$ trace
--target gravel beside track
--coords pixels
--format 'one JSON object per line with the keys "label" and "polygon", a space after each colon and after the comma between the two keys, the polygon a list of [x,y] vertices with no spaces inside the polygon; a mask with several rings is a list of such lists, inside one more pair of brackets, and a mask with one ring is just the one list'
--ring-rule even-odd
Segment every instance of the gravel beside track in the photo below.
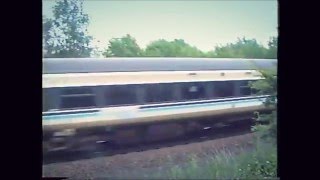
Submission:
{"label": "gravel beside track", "polygon": [[150,178],[154,173],[163,173],[165,172],[174,166],[181,166],[190,160],[190,156],[194,155],[201,159],[202,158],[208,157],[208,154],[213,154],[220,150],[227,149],[236,152],[241,149],[251,149],[253,142],[253,134],[247,132],[245,133],[217,139],[213,139],[200,142],[195,142],[188,144],[177,145],[170,147],[165,147],[158,149],[147,150],[140,152],[132,152],[125,154],[119,154],[111,156],[105,156],[88,159],[84,159],[66,162],[62,162],[43,165],[43,177],[69,177],[75,179],[88,179],[97,178],[120,179],[140,179],[146,177]]}

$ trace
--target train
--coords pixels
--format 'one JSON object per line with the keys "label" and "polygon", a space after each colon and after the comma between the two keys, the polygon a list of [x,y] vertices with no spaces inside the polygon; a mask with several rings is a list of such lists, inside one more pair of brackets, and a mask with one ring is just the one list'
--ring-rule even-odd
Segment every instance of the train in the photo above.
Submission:
{"label": "train", "polygon": [[141,58],[43,58],[42,89],[43,108],[42,113],[43,153],[55,151],[78,149],[88,144],[93,145],[106,142],[121,145],[133,144],[143,142],[151,142],[184,136],[188,134],[201,131],[216,123],[220,124],[252,118],[253,112],[269,110],[262,104],[269,95],[258,95],[250,88],[249,83],[262,79],[259,69],[275,69],[277,65],[277,59],[250,59],[228,58],[164,58],[145,57]]}

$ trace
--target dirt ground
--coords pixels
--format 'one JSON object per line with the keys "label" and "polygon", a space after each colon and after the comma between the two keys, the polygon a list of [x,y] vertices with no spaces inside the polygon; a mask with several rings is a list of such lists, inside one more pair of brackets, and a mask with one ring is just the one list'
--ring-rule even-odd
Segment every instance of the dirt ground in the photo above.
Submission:
{"label": "dirt ground", "polygon": [[111,179],[141,179],[148,176],[150,178],[154,172],[159,174],[164,173],[171,168],[175,166],[180,166],[189,161],[191,157],[195,155],[198,158],[203,158],[208,157],[208,154],[213,154],[219,150],[226,149],[233,151],[237,151],[241,148],[251,148],[253,141],[253,134],[249,133],[247,134],[224,138],[189,144],[144,151],[142,152],[135,152],[106,157],[102,157],[59,163],[43,165],[43,177],[68,177],[76,179],[106,178]]}

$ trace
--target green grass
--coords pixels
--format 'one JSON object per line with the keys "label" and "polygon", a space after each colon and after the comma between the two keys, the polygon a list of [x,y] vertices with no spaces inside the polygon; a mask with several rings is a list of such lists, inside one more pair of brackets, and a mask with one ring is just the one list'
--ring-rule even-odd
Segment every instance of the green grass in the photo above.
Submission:
{"label": "green grass", "polygon": [[190,160],[186,165],[181,166],[175,165],[166,173],[159,174],[156,178],[177,179],[273,179],[277,177],[277,154],[276,147],[271,144],[261,143],[257,143],[257,147],[252,150],[246,150],[242,149],[237,153],[232,152],[228,150],[225,150],[215,153],[215,155],[209,154],[205,157],[200,158],[194,155],[191,155]]}

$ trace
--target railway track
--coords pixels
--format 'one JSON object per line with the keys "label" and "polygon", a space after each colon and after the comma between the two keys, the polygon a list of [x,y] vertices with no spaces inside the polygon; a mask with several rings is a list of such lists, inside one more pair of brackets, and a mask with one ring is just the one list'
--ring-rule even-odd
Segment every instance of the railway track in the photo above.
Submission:
{"label": "railway track", "polygon": [[133,152],[140,152],[153,149],[158,149],[168,147],[199,142],[227,137],[242,135],[250,132],[250,129],[254,122],[251,118],[246,120],[238,121],[228,125],[216,124],[203,129],[202,131],[184,136],[182,137],[168,140],[149,143],[144,143],[133,145],[122,146],[118,146],[104,142],[99,143],[92,145],[92,149],[84,151],[55,152],[49,153],[43,156],[43,165],[63,162],[74,161],[84,159],[88,159],[98,157],[108,156],[112,156],[120,154],[125,154]]}

